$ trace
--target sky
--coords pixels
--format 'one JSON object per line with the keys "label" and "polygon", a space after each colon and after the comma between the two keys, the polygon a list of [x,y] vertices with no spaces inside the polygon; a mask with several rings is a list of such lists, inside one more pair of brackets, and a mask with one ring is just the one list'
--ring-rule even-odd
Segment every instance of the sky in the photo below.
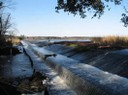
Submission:
{"label": "sky", "polygon": [[13,22],[15,23],[16,27],[18,30],[17,34],[19,35],[32,36],[61,36],[59,37],[68,36],[106,36],[110,35],[121,36],[128,36],[128,28],[125,28],[121,22],[120,20],[122,11],[122,8],[119,6],[115,6],[111,5],[111,11],[106,11],[103,16],[99,19],[97,18],[91,19],[92,16],[89,13],[87,17],[83,19],[79,16],[75,16],[71,14],[66,13],[62,11],[61,11],[58,13],[55,12],[55,7],[57,4],[57,0],[14,0],[15,4],[14,8],[11,13],[12,13]]}

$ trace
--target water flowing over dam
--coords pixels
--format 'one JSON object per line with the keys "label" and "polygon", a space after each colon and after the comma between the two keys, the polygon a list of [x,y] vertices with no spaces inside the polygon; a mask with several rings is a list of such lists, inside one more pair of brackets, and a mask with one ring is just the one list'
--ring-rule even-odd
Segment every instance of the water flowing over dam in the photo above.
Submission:
{"label": "water flowing over dam", "polygon": [[[70,48],[64,45],[58,44],[46,45],[46,42],[44,46],[42,45],[38,47],[39,43],[33,43],[35,44],[26,43],[28,44],[28,48],[31,48],[34,53],[39,57],[45,61],[46,65],[47,65],[54,69],[65,81],[78,95],[127,95],[128,93],[128,78],[127,80],[128,74],[127,76],[128,69],[127,71],[128,61],[127,59],[128,55],[128,51],[127,49],[119,50],[107,50],[89,51],[81,52],[75,51],[75,49],[74,48]],[[44,44],[44,42],[42,43],[39,44]]]}
{"label": "water flowing over dam", "polygon": [[81,63],[83,63],[91,65],[105,71],[112,73],[117,74],[124,77],[128,78],[128,68],[127,70],[128,66],[128,49],[116,50],[101,50],[93,51],[95,50],[91,51],[77,51],[73,48],[68,47],[63,45],[58,44],[54,44],[52,45],[43,47],[46,49],[52,51],[56,53],[61,54],[68,57],[76,60],[80,62]]}

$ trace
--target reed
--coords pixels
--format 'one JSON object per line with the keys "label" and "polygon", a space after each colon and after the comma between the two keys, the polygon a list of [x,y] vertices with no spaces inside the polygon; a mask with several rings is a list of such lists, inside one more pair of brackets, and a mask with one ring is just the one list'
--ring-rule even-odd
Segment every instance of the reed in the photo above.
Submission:
{"label": "reed", "polygon": [[104,45],[116,47],[128,47],[128,37],[126,36],[121,37],[119,36],[107,36],[105,37],[97,37],[96,39],[96,37],[92,39],[94,43],[95,42],[96,42],[100,44],[100,45]]}

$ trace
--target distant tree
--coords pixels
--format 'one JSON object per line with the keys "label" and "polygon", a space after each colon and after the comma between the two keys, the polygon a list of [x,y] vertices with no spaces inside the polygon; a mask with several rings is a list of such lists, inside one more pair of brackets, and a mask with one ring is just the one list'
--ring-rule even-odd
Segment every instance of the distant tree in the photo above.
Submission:
{"label": "distant tree", "polygon": [[85,18],[86,17],[88,12],[93,12],[93,16],[91,17],[101,17],[103,14],[105,10],[105,8],[109,8],[107,9],[109,10],[111,6],[108,6],[112,3],[115,3],[113,4],[118,5],[123,6],[123,7],[125,11],[126,12],[122,14],[122,16],[121,20],[124,24],[124,26],[128,26],[128,16],[126,14],[128,13],[127,8],[128,6],[126,6],[122,5],[122,2],[126,2],[128,0],[57,0],[57,2],[56,11],[59,12],[59,10],[63,9],[65,13],[66,12],[71,13],[75,15],[77,15],[77,14],[81,16],[83,18]]}

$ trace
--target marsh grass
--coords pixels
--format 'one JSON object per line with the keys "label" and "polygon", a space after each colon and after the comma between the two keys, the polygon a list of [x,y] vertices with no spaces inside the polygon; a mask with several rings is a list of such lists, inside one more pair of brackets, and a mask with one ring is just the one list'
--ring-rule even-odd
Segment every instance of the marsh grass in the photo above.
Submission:
{"label": "marsh grass", "polygon": [[89,43],[85,43],[84,45],[80,43],[70,43],[66,44],[67,46],[72,47],[73,47],[76,52],[90,51],[91,49],[92,51],[95,50],[93,51],[98,50],[104,49],[108,50],[112,50],[115,49],[113,50],[117,49],[115,50],[119,49],[128,48],[128,36],[123,37],[117,36],[108,36],[104,37],[92,37],[90,38],[91,42]]}
{"label": "marsh grass", "polygon": [[128,47],[128,37],[112,36],[107,36],[105,37],[97,37],[96,39],[96,37],[92,39],[94,43],[95,42],[96,42],[100,44],[101,45],[109,46],[116,47]]}

